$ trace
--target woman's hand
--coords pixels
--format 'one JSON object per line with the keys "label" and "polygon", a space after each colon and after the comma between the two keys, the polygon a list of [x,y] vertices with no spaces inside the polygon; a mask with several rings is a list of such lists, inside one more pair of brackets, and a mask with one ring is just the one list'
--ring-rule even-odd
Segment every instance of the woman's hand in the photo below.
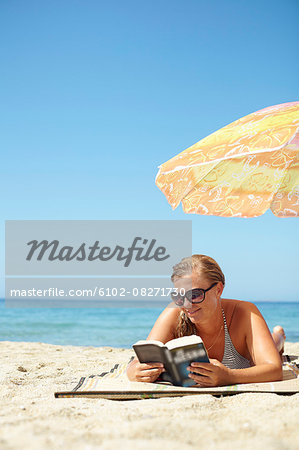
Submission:
{"label": "woman's hand", "polygon": [[150,383],[155,381],[161,373],[165,371],[164,367],[162,363],[141,363],[135,360],[130,363],[127,369],[127,375],[130,381],[146,382]]}
{"label": "woman's hand", "polygon": [[215,359],[210,359],[210,363],[206,363],[194,362],[186,368],[190,371],[195,372],[194,374],[190,373],[189,377],[193,379],[199,386],[204,387],[214,387],[219,386],[226,385],[230,384],[230,369],[223,365],[222,363]]}

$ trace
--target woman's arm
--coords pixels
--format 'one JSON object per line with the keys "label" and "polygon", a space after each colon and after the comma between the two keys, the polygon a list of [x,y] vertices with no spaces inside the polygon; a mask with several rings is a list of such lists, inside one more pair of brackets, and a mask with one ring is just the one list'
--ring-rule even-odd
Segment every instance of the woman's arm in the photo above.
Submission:
{"label": "woman's arm", "polygon": [[280,357],[273,340],[271,334],[263,317],[255,305],[248,302],[238,302],[235,313],[234,321],[240,333],[240,339],[245,337],[248,351],[254,364],[253,367],[242,369],[230,369],[226,367],[220,362],[214,359],[210,360],[211,364],[205,363],[192,363],[192,365],[188,368],[197,374],[189,376],[202,386],[218,386],[227,384],[278,381],[282,379],[282,366]]}
{"label": "woman's arm", "polygon": [[180,309],[177,307],[170,303],[162,312],[159,316],[147,338],[147,340],[157,340],[165,344],[167,342],[171,340],[175,337],[175,330],[177,323],[178,317],[180,313]]}
{"label": "woman's arm", "polygon": [[[147,340],[156,340],[165,343],[173,338],[179,312],[178,308],[174,307],[170,304],[160,315],[156,321],[150,333],[147,338]],[[136,358],[127,366],[127,375],[130,381],[154,382],[164,369],[163,364],[161,363],[139,363],[138,359]]]}
{"label": "woman's arm", "polygon": [[230,376],[233,383],[265,382],[270,381],[278,381],[282,379],[282,366],[281,359],[267,325],[262,315],[258,309],[254,304],[247,302],[240,302],[238,305],[238,320],[242,328],[243,325],[246,332],[246,344],[252,360],[255,365],[247,369],[231,369]]}

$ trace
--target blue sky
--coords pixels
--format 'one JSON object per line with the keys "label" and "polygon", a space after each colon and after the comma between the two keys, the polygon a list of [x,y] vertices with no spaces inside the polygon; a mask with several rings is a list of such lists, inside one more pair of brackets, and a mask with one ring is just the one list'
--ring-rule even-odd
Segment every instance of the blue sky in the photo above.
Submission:
{"label": "blue sky", "polygon": [[257,301],[265,300],[298,301],[298,219],[279,219],[268,213],[256,219],[238,219],[185,215],[180,208],[172,211],[165,198],[154,184],[157,166],[212,132],[240,117],[267,106],[298,100],[298,1],[168,1],[60,1],[42,2],[28,0],[5,2],[0,4],[1,70],[0,96],[1,194],[1,290],[3,296],[4,276],[4,220],[11,219],[191,219],[193,223],[193,252],[209,254],[219,262],[227,278],[226,297]]}

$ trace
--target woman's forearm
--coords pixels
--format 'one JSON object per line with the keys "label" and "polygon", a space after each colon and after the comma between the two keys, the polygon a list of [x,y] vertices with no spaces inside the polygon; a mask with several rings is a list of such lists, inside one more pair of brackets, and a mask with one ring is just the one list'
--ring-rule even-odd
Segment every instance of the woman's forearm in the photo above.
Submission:
{"label": "woman's forearm", "polygon": [[252,383],[256,382],[260,382],[281,381],[282,379],[282,367],[274,364],[263,364],[244,369],[229,369],[229,380],[231,384]]}

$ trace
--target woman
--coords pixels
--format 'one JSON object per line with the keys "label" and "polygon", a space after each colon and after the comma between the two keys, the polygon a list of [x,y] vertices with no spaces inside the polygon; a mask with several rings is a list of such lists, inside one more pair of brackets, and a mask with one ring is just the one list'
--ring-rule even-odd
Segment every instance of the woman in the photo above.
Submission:
{"label": "woman", "polygon": [[[189,375],[199,386],[208,387],[243,383],[277,381],[282,379],[282,367],[281,358],[278,350],[282,351],[285,337],[282,327],[277,327],[272,337],[261,314],[256,306],[249,302],[220,298],[225,284],[225,278],[217,262],[206,255],[194,255],[183,259],[173,269],[172,280],[176,289],[173,298],[174,302],[167,307],[158,318],[147,339],[154,339],[165,343],[175,338],[187,335],[196,334],[202,338],[209,356],[210,363],[191,363],[187,370],[194,372]],[[163,365],[159,363],[141,363],[135,358],[129,365],[127,369],[127,376],[132,381],[154,382],[164,370]]]}

